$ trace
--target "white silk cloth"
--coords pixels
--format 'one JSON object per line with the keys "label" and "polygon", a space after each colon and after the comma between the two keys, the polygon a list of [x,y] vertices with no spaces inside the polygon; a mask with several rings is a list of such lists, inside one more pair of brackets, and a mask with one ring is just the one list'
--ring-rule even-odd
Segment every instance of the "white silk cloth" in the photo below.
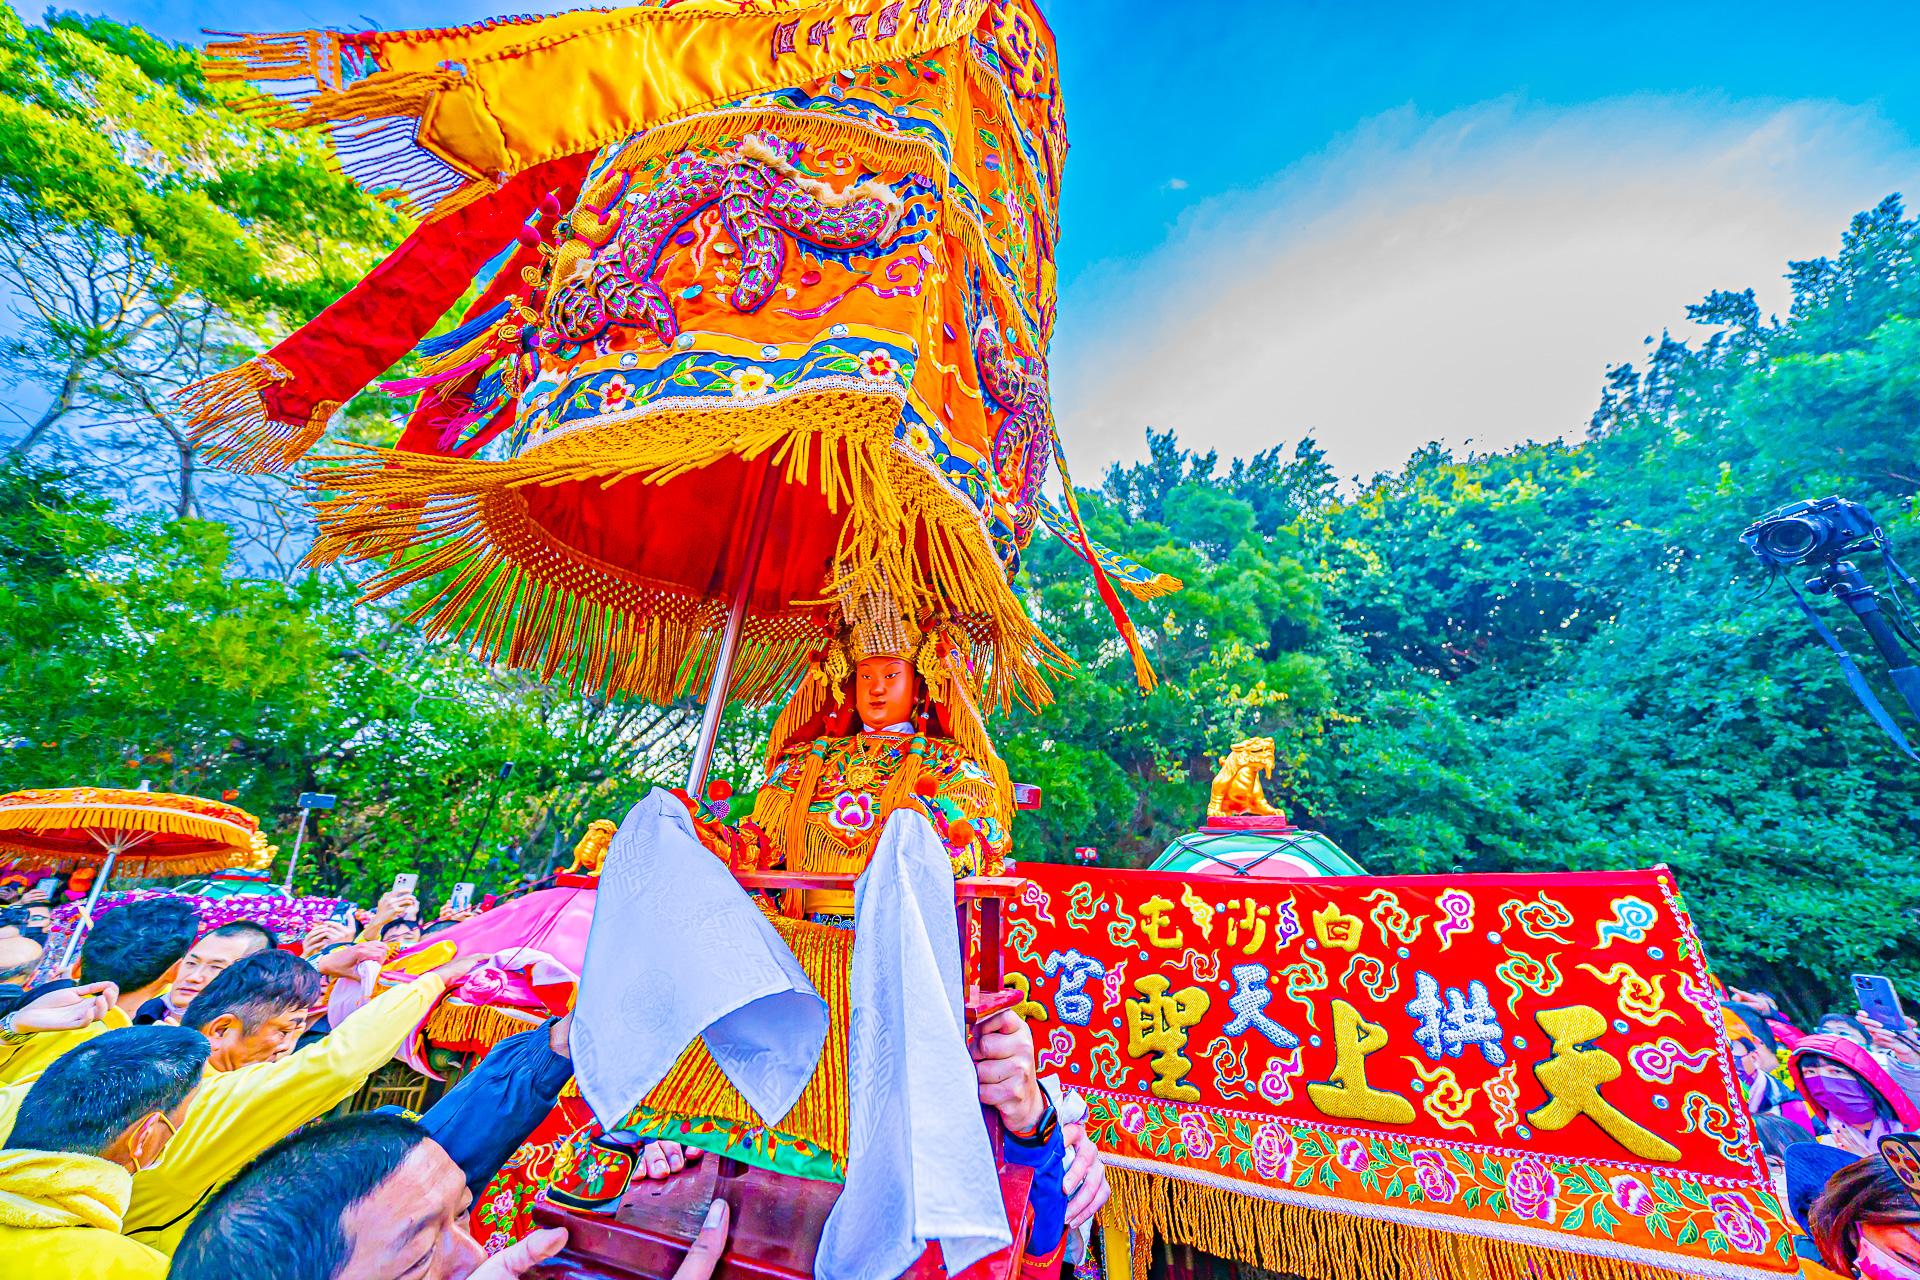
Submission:
{"label": "white silk cloth", "polygon": [[[946,851],[922,814],[904,811],[891,816],[856,893],[849,1062],[850,1146],[845,1186],[826,1224],[814,1270],[820,1280],[893,1280],[937,1239],[950,1275],[1009,1245],[1010,1236],[966,1037],[953,879]],[[694,1036],[703,1036],[719,1067],[769,1125],[783,1118],[812,1076],[828,1029],[825,1005],[782,940],[716,856],[698,843],[683,804],[658,789],[629,812],[607,853],[583,970],[572,1036],[577,1083],[601,1124],[615,1127],[667,1073]]]}
{"label": "white silk cloth", "polygon": [[792,953],[720,860],[699,843],[684,805],[670,793],[658,788],[634,806],[612,840],[602,871],[582,972],[571,1038],[577,1080],[583,1096],[604,1128],[614,1129],[667,1074],[695,1035],[703,1038],[716,1064],[763,1119],[776,1125],[797,1101],[817,1066],[828,1028],[827,1007]]}

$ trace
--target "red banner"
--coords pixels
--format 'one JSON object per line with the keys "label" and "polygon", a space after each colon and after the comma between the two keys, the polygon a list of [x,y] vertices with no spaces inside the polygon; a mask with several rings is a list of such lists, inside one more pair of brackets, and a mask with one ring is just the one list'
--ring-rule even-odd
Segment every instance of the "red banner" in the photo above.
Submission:
{"label": "red banner", "polygon": [[1773,1274],[1793,1270],[1791,1250],[1732,1068],[1713,984],[1668,872],[1299,881],[1032,866],[1007,931],[1010,968],[1024,989],[1042,1065],[1088,1096],[1091,1129],[1115,1169],[1195,1182],[1252,1201],[1309,1208],[1697,1274]]}

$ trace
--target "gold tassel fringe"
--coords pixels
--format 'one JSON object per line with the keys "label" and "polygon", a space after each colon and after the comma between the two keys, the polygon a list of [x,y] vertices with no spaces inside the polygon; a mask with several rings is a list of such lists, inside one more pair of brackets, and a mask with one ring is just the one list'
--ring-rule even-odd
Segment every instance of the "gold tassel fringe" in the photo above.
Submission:
{"label": "gold tassel fringe", "polygon": [[[99,806],[36,807],[0,808],[0,854],[33,866],[57,867],[102,864],[106,855],[105,848],[72,852],[50,849],[31,840],[32,833],[92,829],[189,837],[212,846],[185,853],[173,853],[135,843],[121,853],[115,864],[116,875],[195,875],[245,864],[254,856],[252,832],[229,823],[183,810],[155,807],[124,806],[105,813]],[[9,839],[8,832],[21,833]]]}
{"label": "gold tassel fringe", "polygon": [[1316,1280],[1428,1280],[1432,1277],[1491,1280],[1678,1280],[1687,1273],[1647,1265],[1644,1261],[1545,1248],[1533,1244],[1405,1224],[1360,1211],[1349,1213],[1276,1202],[1206,1184],[1108,1165],[1112,1201],[1103,1213],[1117,1215],[1133,1232],[1134,1274],[1145,1277],[1156,1237],[1253,1266]]}
{"label": "gold tassel fringe", "polygon": [[482,1045],[490,1047],[511,1036],[535,1027],[545,1020],[546,1013],[513,1015],[493,1007],[469,1004],[448,998],[437,1004],[421,1030],[426,1040],[437,1045],[469,1048]]}
{"label": "gold tassel fringe", "polygon": [[[729,457],[751,460],[768,453],[788,485],[811,487],[835,514],[845,511],[837,560],[873,566],[910,601],[935,600],[974,628],[991,649],[987,693],[996,708],[1048,701],[1046,674],[1072,665],[1035,627],[1008,586],[977,512],[893,442],[898,399],[864,392],[813,392],[752,409],[663,410],[576,430],[508,461],[489,462],[362,447],[311,474],[310,483],[331,494],[315,503],[321,533],[306,563],[399,557],[366,585],[366,599],[381,598],[446,572],[453,575],[444,590],[413,613],[432,634],[462,636],[483,660],[510,662],[589,686],[631,690],[663,703],[699,686],[713,662],[722,628],[722,602],[672,584],[640,579],[555,541],[529,519],[517,489],[566,483],[669,482]],[[733,689],[741,700],[762,701],[789,690],[821,636],[810,606],[749,620]]]}
{"label": "gold tassel fringe", "polygon": [[290,372],[264,355],[186,386],[176,397],[181,412],[187,417],[189,441],[208,450],[210,458],[226,469],[255,474],[278,472],[291,467],[321,438],[331,417],[340,408],[339,402],[321,402],[305,424],[290,423],[269,417],[260,394],[268,387],[291,378]]}
{"label": "gold tassel fringe", "polygon": [[[844,1162],[848,1151],[848,1047],[850,1031],[852,931],[776,917],[770,919],[828,1006],[829,1026],[820,1064],[792,1109],[776,1127],[778,1131],[809,1142]],[[702,1039],[695,1039],[665,1078],[642,1102],[649,1109],[685,1117],[710,1117],[753,1126],[766,1125],[715,1064]]]}
{"label": "gold tassel fringe", "polygon": [[764,774],[770,776],[794,735],[816,716],[827,710],[833,692],[827,680],[814,678],[811,671],[794,692],[776,720],[770,736],[768,750],[764,763]]}

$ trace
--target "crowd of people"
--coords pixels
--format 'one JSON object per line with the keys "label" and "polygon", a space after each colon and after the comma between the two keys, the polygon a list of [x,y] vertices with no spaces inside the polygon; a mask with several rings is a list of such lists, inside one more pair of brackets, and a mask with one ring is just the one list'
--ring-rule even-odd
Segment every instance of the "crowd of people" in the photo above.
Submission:
{"label": "crowd of people", "polygon": [[1863,1280],[1920,1280],[1920,1189],[1903,1181],[1885,1140],[1920,1130],[1920,1023],[1901,1013],[1898,1026],[1884,1007],[1881,1020],[1864,1010],[1826,1012],[1807,1031],[1786,1017],[1770,993],[1735,989],[1725,995],[1723,1009],[1740,1083],[1781,1198],[1801,1233],[1796,1240],[1805,1273],[1812,1277],[1859,1277]]}
{"label": "crowd of people", "polygon": [[[98,915],[68,972],[51,973],[44,903],[0,907],[0,1276],[215,1279],[256,1272],[263,1258],[288,1280],[510,1280],[563,1248],[565,1232],[543,1229],[490,1258],[468,1230],[469,1210],[480,1192],[553,1107],[571,1076],[570,1014],[501,1041],[424,1113],[335,1114],[399,1051],[442,993],[478,961],[456,958],[339,1016],[328,1013],[328,986],[475,912],[446,911],[426,925],[414,895],[395,891],[353,919],[324,922],[295,943],[248,919],[201,930],[192,899],[165,896],[124,903]],[[1105,1201],[1097,1165],[1068,1160],[1058,1134],[1032,1151],[1036,1239],[1056,1241]],[[1034,1085],[1032,1041],[1019,1019],[1004,1014],[977,1055],[983,1105],[1020,1106]],[[717,1200],[677,1276],[694,1280],[711,1275],[729,1230],[726,1204]],[[649,1143],[637,1167],[649,1178],[671,1177],[699,1154],[669,1142]]]}
{"label": "crowd of people", "polygon": [[[188,900],[160,898],[128,903],[99,916],[69,973],[42,980],[47,924],[43,907],[0,908],[0,1274],[42,1277],[232,1277],[273,1258],[276,1276],[500,1280],[521,1275],[564,1245],[564,1232],[541,1232],[489,1259],[466,1229],[470,1201],[551,1108],[571,1073],[568,1016],[503,1041],[423,1115],[362,1114],[328,1118],[395,1054],[441,993],[475,962],[454,961],[374,998],[332,1026],[323,1008],[326,984],[419,939],[423,931],[412,895],[390,894],[354,928],[330,922],[288,947],[263,925],[239,920],[202,933]],[[678,1274],[690,1280],[711,1274],[728,1229],[720,1203]],[[677,1148],[651,1162],[662,1171],[685,1164]]]}

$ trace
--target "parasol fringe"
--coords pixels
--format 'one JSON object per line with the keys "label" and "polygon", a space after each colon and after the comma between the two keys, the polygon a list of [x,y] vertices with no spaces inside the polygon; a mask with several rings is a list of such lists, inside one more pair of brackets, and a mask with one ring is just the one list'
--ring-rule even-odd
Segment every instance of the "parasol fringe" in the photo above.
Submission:
{"label": "parasol fringe", "polygon": [[[480,659],[533,667],[546,677],[668,701],[698,690],[711,670],[724,620],[723,603],[677,587],[624,574],[555,541],[528,518],[517,489],[566,483],[667,482],[730,457],[749,461],[767,453],[789,484],[817,490],[831,510],[846,512],[840,560],[870,567],[917,604],[936,600],[956,616],[983,619],[992,651],[985,691],[990,706],[1039,705],[1049,698],[1046,675],[1071,665],[1024,613],[973,510],[892,438],[899,402],[883,394],[813,393],[755,409],[656,411],[573,432],[508,461],[486,462],[364,447],[328,460],[308,478],[328,495],[315,501],[320,532],[307,563],[393,558],[365,587],[365,599],[382,598],[444,574],[451,577],[410,615],[432,634],[460,637]],[[798,607],[787,617],[749,619],[734,697],[761,703],[789,691],[822,635],[809,610]]]}

